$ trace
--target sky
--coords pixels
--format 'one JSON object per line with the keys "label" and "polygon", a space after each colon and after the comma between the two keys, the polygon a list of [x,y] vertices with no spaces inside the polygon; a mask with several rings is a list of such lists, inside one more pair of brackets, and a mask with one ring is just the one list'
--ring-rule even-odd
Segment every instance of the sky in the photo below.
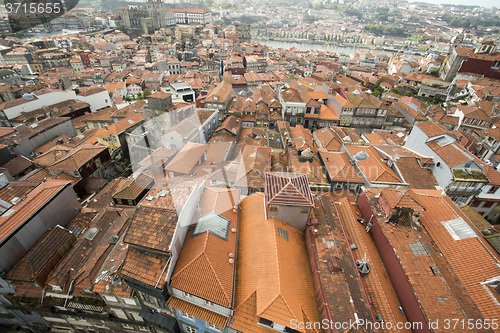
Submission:
{"label": "sky", "polygon": [[417,0],[411,0],[411,2],[422,2],[446,4],[465,5],[472,5],[484,7],[489,8],[496,7],[500,7],[500,4],[498,0]]}

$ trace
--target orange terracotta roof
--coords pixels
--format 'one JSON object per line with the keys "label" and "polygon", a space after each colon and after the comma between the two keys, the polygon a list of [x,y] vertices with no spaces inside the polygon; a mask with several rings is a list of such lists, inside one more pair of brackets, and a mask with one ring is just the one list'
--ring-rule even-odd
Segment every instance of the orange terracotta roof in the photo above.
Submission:
{"label": "orange terracotta roof", "polygon": [[308,148],[314,150],[313,139],[312,132],[308,129],[303,127],[303,125],[297,125],[293,127],[290,127],[292,137],[293,137],[295,145],[296,150],[304,150]]}
{"label": "orange terracotta roof", "polygon": [[259,188],[263,190],[265,185],[264,182],[264,173],[271,168],[271,153],[272,149],[269,147],[262,147],[249,145],[245,145],[242,149],[239,166],[236,176],[236,180],[235,185],[238,187]]}
{"label": "orange terracotta roof", "polygon": [[408,183],[410,188],[421,189],[435,189],[438,184],[431,170],[427,168],[423,168],[422,164],[426,162],[426,158],[408,157],[399,157],[395,162],[404,179],[406,183]]}
{"label": "orange terracotta roof", "polygon": [[359,175],[357,171],[350,161],[346,153],[342,152],[330,152],[324,149],[319,149],[318,151],[324,164],[329,176],[330,180],[334,181],[354,183],[364,183],[364,181]]}
{"label": "orange terracotta roof", "polygon": [[270,204],[292,206],[314,207],[314,201],[306,174],[273,172],[275,173],[265,173],[265,180],[266,188],[265,186],[266,204]]}
{"label": "orange terracotta roof", "polygon": [[377,133],[365,133],[364,135],[369,141],[371,143],[375,145],[380,144],[387,144],[387,142],[382,136]]}
{"label": "orange terracotta roof", "polygon": [[[425,209],[419,219],[422,229],[393,223],[386,223],[384,219],[377,217],[379,227],[397,254],[398,259],[426,318],[430,321],[443,320],[449,317],[450,313],[460,320],[490,318],[497,318],[500,312],[497,301],[486,288],[491,288],[481,284],[486,280],[500,274],[498,255],[482,237],[477,237],[475,230],[467,227],[466,217],[441,190],[410,190]],[[367,188],[365,194],[375,216],[385,215],[380,207],[380,200],[375,197],[381,189]],[[461,231],[457,234],[451,226],[453,222]],[[389,188],[382,191],[397,191]]]}
{"label": "orange terracotta roof", "polygon": [[219,327],[224,328],[227,326],[228,318],[220,314],[211,311],[204,308],[182,300],[175,297],[171,297],[166,304],[180,311],[188,313],[194,316]]}
{"label": "orange terracotta roof", "polygon": [[325,101],[328,97],[326,92],[322,91],[315,91],[313,92],[308,92],[308,95],[312,98],[316,100],[317,100],[321,99]]}
{"label": "orange terracotta roof", "polygon": [[459,148],[453,143],[449,144],[445,146],[441,146],[438,142],[433,141],[427,143],[428,147],[432,149],[448,166],[453,167],[467,162],[472,160],[473,158],[467,155],[464,151]]}
{"label": "orange terracotta roof", "polygon": [[165,148],[158,148],[155,150],[150,154],[138,163],[140,165],[146,168],[150,167],[157,168],[161,168],[165,166],[176,152],[177,151]]}
{"label": "orange terracotta roof", "polygon": [[[370,264],[371,270],[369,274],[362,277],[363,283],[370,298],[372,313],[381,315],[384,321],[389,322],[406,322],[408,318],[399,310],[400,304],[386,268],[374,242],[373,238],[366,231],[366,226],[356,220],[362,216],[355,206],[346,198],[342,198],[334,205],[339,214],[339,218],[347,234],[349,242],[356,244],[357,248],[353,253],[355,260],[367,260]],[[392,330],[383,330],[389,332],[403,332],[408,333],[412,331],[403,329],[399,330],[395,328]]]}
{"label": "orange terracotta roof", "polygon": [[373,146],[351,145],[346,145],[346,148],[350,155],[353,156],[357,153],[363,151],[367,153],[369,157],[363,160],[356,162],[359,168],[369,182],[394,183],[402,183],[402,181],[396,173],[382,161],[382,158]]}
{"label": "orange terracotta roof", "polygon": [[131,247],[129,247],[123,265],[120,270],[121,274],[127,277],[155,288],[162,289],[166,284],[166,277],[167,271],[166,267],[169,262],[168,256],[156,255],[148,252],[144,252]]}
{"label": "orange terracotta roof", "polygon": [[208,145],[191,142],[187,142],[184,146],[171,161],[167,164],[165,168],[166,170],[182,174],[189,174],[198,161],[202,159],[208,148]]}
{"label": "orange terracotta roof", "polygon": [[322,120],[340,120],[339,116],[330,108],[325,104],[322,104],[320,110],[319,118]]}
{"label": "orange terracotta roof", "polygon": [[[358,318],[367,321],[374,321],[370,307],[377,300],[373,297],[369,302],[363,286],[368,276],[361,278],[359,275],[348,245],[352,241],[345,238],[343,228],[335,212],[330,194],[315,193],[322,198],[317,200],[313,211],[317,224],[309,226],[306,232],[306,237],[316,289],[319,303],[323,303],[322,319],[332,320],[334,322],[354,321]],[[365,253],[356,240],[360,253]],[[325,293],[323,297],[321,290]]]}
{"label": "orange terracotta roof", "polygon": [[319,148],[323,148],[329,151],[340,151],[342,144],[342,140],[337,136],[335,132],[328,127],[320,129],[314,131],[313,136],[315,137],[315,141]]}
{"label": "orange terracotta roof", "polygon": [[[236,249],[236,240],[237,215],[233,210],[233,206],[239,203],[239,190],[229,190],[225,188],[207,188],[204,192],[200,201],[203,211],[192,220],[195,224],[194,230],[189,230],[170,282],[171,287],[175,288],[228,308],[232,307],[235,267],[234,260]],[[224,238],[209,229],[202,233],[196,233],[199,222],[198,218],[203,219],[209,213],[212,219],[219,218],[221,224],[226,222],[228,231]],[[232,258],[233,263],[229,262]]]}
{"label": "orange terracotta roof", "polygon": [[129,228],[125,237],[124,242],[134,245],[152,249],[159,251],[168,252],[175,228],[177,224],[177,214],[175,210],[156,207],[146,207],[141,205],[136,209]]}
{"label": "orange terracotta roof", "polygon": [[433,121],[426,121],[428,122],[423,122],[416,125],[429,137],[431,137],[443,134],[447,134],[451,135],[451,133],[443,127],[437,123]]}
{"label": "orange terracotta roof", "polygon": [[74,148],[70,148],[62,146],[56,146],[48,151],[47,153],[41,155],[33,160],[33,163],[48,167],[49,169],[65,171],[77,171],[90,160],[94,158],[107,149],[106,147],[99,145],[92,145],[84,143]]}
{"label": "orange terracotta roof", "polygon": [[[420,219],[422,224],[432,237],[459,279],[485,318],[500,318],[500,308],[498,305],[498,300],[494,300],[491,295],[491,290],[481,284],[487,279],[500,276],[500,255],[493,250],[480,234],[470,238],[455,240],[445,227],[442,222],[452,220],[457,218],[461,218],[470,224],[467,218],[455,205],[450,198],[442,194],[442,191],[436,191],[414,190],[426,210],[422,215]],[[476,259],[481,257],[481,261]],[[476,234],[479,231],[474,230]]]}
{"label": "orange terracotta roof", "polygon": [[69,185],[69,182],[63,181],[55,181],[50,180],[42,183],[23,197],[20,202],[13,207],[13,211],[9,214],[0,215],[0,244],[4,242],[11,234],[16,232],[23,224],[28,219],[37,213],[39,209],[55,196],[59,194],[65,187]]}
{"label": "orange terracotta roof", "polygon": [[154,177],[151,172],[147,170],[143,172],[140,168],[137,172],[130,176],[124,184],[113,194],[113,198],[126,199],[134,200],[145,190],[151,188],[154,183]]}
{"label": "orange terracotta roof", "polygon": [[111,125],[106,127],[107,128],[102,128],[97,131],[95,135],[96,137],[105,138],[107,139],[110,135],[118,135],[120,134],[129,128],[135,126],[140,123],[146,118],[144,114],[140,113],[134,113],[134,114]]}
{"label": "orange terracotta roof", "polygon": [[413,191],[409,190],[395,190],[397,189],[386,190],[382,189],[381,194],[387,201],[391,208],[409,208],[415,211],[423,211],[425,210],[419,202],[419,200],[416,196]]}
{"label": "orange terracotta roof", "polygon": [[148,96],[147,97],[147,98],[160,99],[166,99],[170,97],[172,95],[167,93],[166,93],[159,91],[155,93]]}
{"label": "orange terracotta roof", "polygon": [[[259,317],[290,327],[292,319],[301,322],[319,322],[320,318],[308,256],[305,245],[304,233],[274,218],[265,220],[264,203],[264,194],[258,193],[248,197],[241,202],[237,264],[237,277],[235,295],[235,307],[232,328],[241,332],[269,332],[268,328],[258,324]],[[318,328],[307,332],[320,332]],[[305,333],[307,330],[298,330]]]}
{"label": "orange terracotta roof", "polygon": [[31,160],[30,160],[24,156],[20,155],[4,164],[2,167],[7,169],[8,170],[10,175],[14,177],[24,172],[33,165]]}

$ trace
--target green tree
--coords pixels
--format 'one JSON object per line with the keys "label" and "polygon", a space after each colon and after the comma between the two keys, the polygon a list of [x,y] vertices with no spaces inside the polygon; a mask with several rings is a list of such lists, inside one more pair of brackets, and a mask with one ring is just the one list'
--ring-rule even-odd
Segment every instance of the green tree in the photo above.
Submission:
{"label": "green tree", "polygon": [[125,25],[121,24],[117,26],[117,29],[123,32],[126,32],[126,28]]}
{"label": "green tree", "polygon": [[410,90],[408,90],[405,94],[405,96],[409,97],[413,97],[414,95],[414,93]]}
{"label": "green tree", "polygon": [[145,98],[150,95],[151,95],[151,91],[150,90],[146,88],[146,89],[143,90],[143,97]]}

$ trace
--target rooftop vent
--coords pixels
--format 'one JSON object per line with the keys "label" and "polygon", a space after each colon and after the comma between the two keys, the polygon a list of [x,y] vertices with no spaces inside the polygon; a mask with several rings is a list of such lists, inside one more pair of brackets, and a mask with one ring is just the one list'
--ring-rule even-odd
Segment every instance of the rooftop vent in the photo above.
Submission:
{"label": "rooftop vent", "polygon": [[108,240],[109,243],[116,244],[118,241],[119,237],[116,235],[112,235],[114,236],[111,236]]}
{"label": "rooftop vent", "polygon": [[371,268],[367,260],[357,260],[356,263],[357,268],[360,274],[363,275],[367,275],[371,270]]}
{"label": "rooftop vent", "polygon": [[12,204],[15,205],[21,202],[21,199],[18,197],[14,197],[11,201]]}

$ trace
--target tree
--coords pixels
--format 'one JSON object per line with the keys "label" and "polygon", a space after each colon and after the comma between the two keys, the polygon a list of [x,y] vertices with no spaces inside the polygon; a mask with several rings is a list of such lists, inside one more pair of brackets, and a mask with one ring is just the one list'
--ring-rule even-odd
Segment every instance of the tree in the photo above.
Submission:
{"label": "tree", "polygon": [[394,86],[391,90],[390,88],[390,91],[396,94],[400,94],[400,92],[399,88],[395,87]]}
{"label": "tree", "polygon": [[146,89],[143,90],[143,97],[145,98],[150,95],[151,95],[151,91],[150,90],[146,88]]}
{"label": "tree", "polygon": [[121,24],[117,26],[117,29],[123,32],[126,32],[126,28],[125,25]]}
{"label": "tree", "polygon": [[412,91],[408,90],[405,94],[405,96],[409,97],[413,97],[414,95],[414,93]]}

